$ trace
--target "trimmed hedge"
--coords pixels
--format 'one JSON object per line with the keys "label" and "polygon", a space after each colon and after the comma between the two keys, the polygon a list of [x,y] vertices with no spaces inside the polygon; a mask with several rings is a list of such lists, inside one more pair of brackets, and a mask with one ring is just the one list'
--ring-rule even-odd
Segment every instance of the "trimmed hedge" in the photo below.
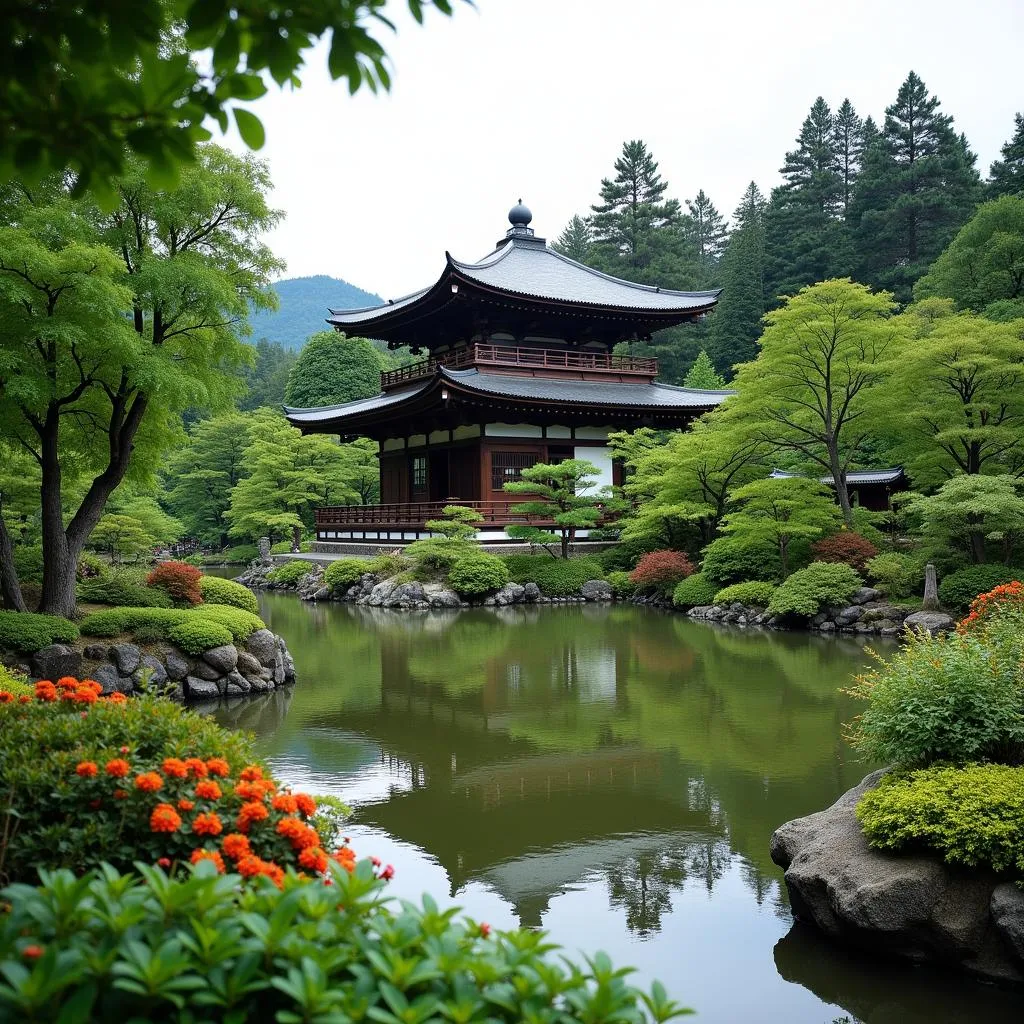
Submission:
{"label": "trimmed hedge", "polygon": [[54,643],[71,643],[79,637],[79,628],[72,622],[61,617],[35,613],[6,611],[0,611],[0,649],[12,650],[21,653],[29,653]]}
{"label": "trimmed hedge", "polygon": [[673,592],[673,604],[682,608],[689,608],[713,604],[718,587],[718,583],[703,573],[695,573],[677,584]]}
{"label": "trimmed hedge", "polygon": [[311,572],[314,564],[305,560],[291,560],[268,572],[267,578],[270,582],[289,585],[297,584],[300,580]]}
{"label": "trimmed hedge", "polygon": [[1018,580],[1024,575],[1019,569],[1013,569],[998,563],[985,563],[967,567],[950,574],[941,581],[938,592],[940,600],[947,607],[959,610],[966,610],[978,595],[989,591],[1000,585]]}
{"label": "trimmed hedge", "polygon": [[255,630],[266,628],[263,622],[258,616],[239,608],[223,605],[205,604],[192,609],[115,608],[97,612],[85,618],[81,624],[81,632],[87,636],[110,637],[123,633],[131,633],[145,629],[147,637],[164,638],[170,639],[169,632],[172,628],[185,623],[201,620],[218,625],[226,629],[234,640],[243,641]]}
{"label": "trimmed hedge", "polygon": [[462,558],[455,562],[448,574],[448,584],[458,593],[465,596],[476,596],[500,589],[510,581],[509,569],[500,558],[482,552],[472,556]]}
{"label": "trimmed hedge", "polygon": [[568,596],[577,593],[586,581],[605,578],[604,570],[597,558],[585,557],[562,559],[546,555],[534,555],[519,554],[501,556],[509,570],[512,580],[520,584],[535,583],[545,596]]}
{"label": "trimmed hedge", "polygon": [[323,578],[324,584],[334,592],[358,582],[364,574],[370,572],[368,559],[362,558],[343,558],[332,562],[326,567]]}
{"label": "trimmed hedge", "polygon": [[143,575],[139,570],[115,569],[95,577],[82,580],[76,587],[79,601],[117,606],[173,608],[174,601],[170,594],[162,589],[148,587],[143,584]]}
{"label": "trimmed hedge", "polygon": [[772,583],[756,581],[750,581],[731,585],[720,590],[715,596],[714,604],[729,604],[736,602],[746,605],[764,608],[769,605],[777,587]]}
{"label": "trimmed hedge", "polygon": [[203,576],[200,582],[200,590],[204,602],[213,604],[234,606],[254,614],[259,614],[259,603],[255,594],[246,587],[232,580],[208,576]]}
{"label": "trimmed hedge", "polygon": [[[701,572],[721,587],[734,583],[767,576],[775,580],[781,576],[781,563],[778,548],[772,544],[744,539],[740,536],[727,534],[719,537],[704,549]],[[795,555],[791,544],[790,561],[791,566]]]}
{"label": "trimmed hedge", "polygon": [[799,570],[786,579],[776,590],[768,606],[768,611],[777,614],[813,617],[823,606],[845,604],[857,589],[863,585],[861,577],[849,566],[842,563],[814,562],[806,568]]}
{"label": "trimmed hedge", "polygon": [[199,655],[210,649],[231,644],[233,640],[232,633],[227,627],[205,618],[197,618],[174,625],[167,629],[166,638],[188,654]]}
{"label": "trimmed hedge", "polygon": [[630,572],[615,570],[607,573],[607,580],[610,585],[615,596],[619,598],[626,598],[632,596],[635,592],[636,588],[630,577]]}

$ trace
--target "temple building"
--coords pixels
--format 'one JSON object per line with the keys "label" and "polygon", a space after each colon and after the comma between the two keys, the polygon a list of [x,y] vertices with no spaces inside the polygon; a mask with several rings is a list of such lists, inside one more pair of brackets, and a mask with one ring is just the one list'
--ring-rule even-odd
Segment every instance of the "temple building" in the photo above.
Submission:
{"label": "temple building", "polygon": [[609,432],[640,427],[681,428],[725,399],[732,392],[695,390],[656,382],[657,359],[612,353],[617,343],[649,339],[654,331],[701,319],[714,308],[719,291],[685,292],[629,282],[598,272],[556,252],[530,227],[532,214],[520,201],[509,213],[510,228],[488,255],[474,263],[459,262],[446,252],[444,268],[434,285],[371,308],[332,310],[328,322],[346,334],[383,340],[392,348],[407,346],[424,359],[381,375],[381,394],[337,406],[285,410],[290,423],[304,431],[375,439],[379,447],[381,504],[322,508],[317,513],[317,546],[402,543],[427,535],[425,523],[449,503],[469,504],[482,514],[480,541],[505,541],[504,526],[525,520],[507,511],[517,501],[502,489],[532,465],[580,457],[598,467],[600,487],[621,482],[607,442]]}

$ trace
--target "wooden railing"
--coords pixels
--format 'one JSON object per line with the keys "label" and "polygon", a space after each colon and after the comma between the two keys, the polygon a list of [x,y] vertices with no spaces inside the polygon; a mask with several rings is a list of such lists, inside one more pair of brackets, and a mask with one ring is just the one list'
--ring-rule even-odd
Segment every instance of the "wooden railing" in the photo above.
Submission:
{"label": "wooden railing", "polygon": [[539,522],[538,517],[508,511],[515,501],[473,501],[452,498],[446,501],[398,503],[375,505],[357,505],[324,507],[316,510],[316,531],[370,527],[378,527],[396,531],[413,529],[424,530],[427,520],[444,519],[443,508],[451,503],[471,508],[482,516],[479,529],[516,523]]}
{"label": "wooden railing", "polygon": [[479,343],[390,371],[381,372],[381,386],[384,390],[433,375],[441,365],[453,369],[479,365],[546,371],[563,371],[586,373],[609,373],[652,377],[658,373],[658,360],[652,357],[626,356],[569,349],[551,349],[507,346]]}

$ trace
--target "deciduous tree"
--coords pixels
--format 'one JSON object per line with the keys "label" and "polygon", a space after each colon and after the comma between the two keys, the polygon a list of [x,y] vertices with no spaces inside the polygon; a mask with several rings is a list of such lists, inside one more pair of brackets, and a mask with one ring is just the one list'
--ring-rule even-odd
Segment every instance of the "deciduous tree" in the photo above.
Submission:
{"label": "deciduous tree", "polygon": [[334,405],[374,396],[380,393],[380,372],[389,366],[384,356],[369,340],[362,338],[349,338],[335,331],[322,331],[310,337],[289,374],[285,397],[289,406],[303,408]]}

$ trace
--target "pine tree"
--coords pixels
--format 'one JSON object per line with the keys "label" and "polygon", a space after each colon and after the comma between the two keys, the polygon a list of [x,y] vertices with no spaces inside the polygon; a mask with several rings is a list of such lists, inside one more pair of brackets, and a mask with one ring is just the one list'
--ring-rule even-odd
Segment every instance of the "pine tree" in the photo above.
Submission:
{"label": "pine tree", "polygon": [[993,198],[1006,194],[1024,194],[1024,115],[1018,112],[1015,116],[1015,130],[1013,136],[1001,149],[1003,159],[993,162],[991,166],[988,186],[990,194]]}
{"label": "pine tree", "polygon": [[593,234],[589,221],[575,214],[552,246],[554,250],[580,263],[587,263],[593,248]]}
{"label": "pine tree", "polygon": [[864,136],[864,122],[857,114],[850,100],[845,98],[833,118],[833,132],[836,171],[840,180],[840,204],[843,217],[847,216],[862,158],[865,141]]}
{"label": "pine tree", "polygon": [[765,249],[764,221],[766,202],[756,183],[751,182],[733,216],[735,225],[722,261],[721,277],[723,294],[711,322],[708,349],[716,368],[723,373],[729,373],[735,364],[752,359],[756,352],[756,340],[761,334],[765,305],[764,277]]}
{"label": "pine tree", "polygon": [[719,265],[726,246],[728,235],[725,221],[702,188],[693,200],[686,200],[688,214],[684,230],[697,255],[701,273],[701,278],[698,287],[705,288],[717,282]]}
{"label": "pine tree", "polygon": [[716,390],[725,387],[725,380],[715,369],[713,364],[705,349],[701,349],[695,361],[686,375],[683,385],[689,388],[705,390]]}
{"label": "pine tree", "polygon": [[912,286],[970,216],[979,197],[980,181],[966,139],[953,131],[953,117],[940,112],[939,98],[929,95],[923,81],[912,71],[899,89],[896,102],[887,108],[885,123],[877,142],[869,146],[850,210],[855,232],[860,278],[874,285],[892,289],[901,302],[909,299]]}

